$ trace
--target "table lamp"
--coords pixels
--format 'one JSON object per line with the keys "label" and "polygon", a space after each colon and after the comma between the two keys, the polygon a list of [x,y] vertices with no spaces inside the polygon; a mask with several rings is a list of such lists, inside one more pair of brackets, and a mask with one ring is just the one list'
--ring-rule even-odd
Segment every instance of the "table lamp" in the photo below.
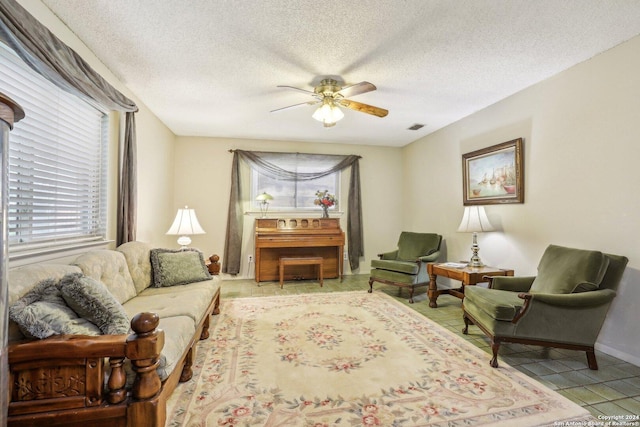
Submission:
{"label": "table lamp", "polygon": [[184,209],[180,209],[179,208],[173,223],[170,228],[166,233],[168,235],[179,235],[177,242],[183,250],[191,243],[191,239],[188,235],[205,234],[205,232],[202,228],[199,223],[194,209],[190,209],[186,205]]}
{"label": "table lamp", "polygon": [[269,200],[273,200],[273,197],[269,194],[265,192],[264,192],[258,196],[257,195],[256,200],[260,202],[260,208],[262,216],[260,217],[265,218],[266,218],[266,214],[268,209],[269,201]]}
{"label": "table lamp", "polygon": [[493,231],[494,229],[487,217],[483,206],[466,206],[462,220],[457,231],[460,232],[473,232],[472,251],[473,254],[468,264],[469,267],[480,267],[485,266],[478,255],[479,247],[477,241],[477,233],[480,232]]}

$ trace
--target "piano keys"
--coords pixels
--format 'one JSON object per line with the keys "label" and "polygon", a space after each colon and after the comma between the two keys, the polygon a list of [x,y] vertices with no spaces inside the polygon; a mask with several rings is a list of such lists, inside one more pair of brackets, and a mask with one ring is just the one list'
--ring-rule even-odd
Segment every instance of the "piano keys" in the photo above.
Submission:
{"label": "piano keys", "polygon": [[[339,218],[260,218],[255,220],[255,282],[268,281],[279,281],[279,275],[278,261],[280,257],[319,256],[323,258],[323,275],[325,279],[343,277],[343,262],[345,235],[341,228]],[[285,273],[284,280],[307,279],[312,279],[316,278],[315,266],[311,265],[289,266]]]}

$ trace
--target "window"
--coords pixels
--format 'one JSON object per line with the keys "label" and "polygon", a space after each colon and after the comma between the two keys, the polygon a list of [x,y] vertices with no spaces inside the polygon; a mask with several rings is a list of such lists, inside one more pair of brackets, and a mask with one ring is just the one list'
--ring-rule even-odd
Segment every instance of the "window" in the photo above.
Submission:
{"label": "window", "polygon": [[[339,201],[340,172],[336,172],[318,179],[294,181],[276,179],[261,173],[256,168],[251,168],[252,185],[251,198],[254,210],[259,210],[259,202],[255,198],[264,191],[274,197],[269,202],[269,210],[309,210],[318,208],[314,203],[316,192],[327,190]],[[310,159],[303,155],[279,157],[277,158],[269,158],[269,161],[286,170],[301,173],[315,171],[322,169],[330,169],[335,163],[328,163],[324,166],[316,157],[310,164]],[[329,209],[335,209],[337,205]]]}
{"label": "window", "polygon": [[91,242],[104,241],[106,236],[107,188],[107,115],[78,97],[61,90],[32,70],[8,47],[0,42],[0,89],[23,107],[27,116],[16,125],[10,135],[9,154],[8,241],[11,255],[69,248]]}

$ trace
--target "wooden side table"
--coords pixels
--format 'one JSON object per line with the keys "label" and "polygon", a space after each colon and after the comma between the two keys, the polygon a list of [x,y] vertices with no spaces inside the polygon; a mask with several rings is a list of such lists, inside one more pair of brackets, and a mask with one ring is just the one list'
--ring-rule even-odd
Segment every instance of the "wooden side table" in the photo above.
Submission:
{"label": "wooden side table", "polygon": [[[449,294],[464,299],[464,287],[470,285],[477,285],[475,284],[487,281],[482,276],[514,276],[514,270],[486,266],[480,267],[456,267],[442,263],[427,263],[427,269],[430,279],[428,291],[429,305],[432,308],[437,308],[437,299],[440,294]],[[462,282],[462,286],[457,289],[437,289],[436,279],[438,275]]]}

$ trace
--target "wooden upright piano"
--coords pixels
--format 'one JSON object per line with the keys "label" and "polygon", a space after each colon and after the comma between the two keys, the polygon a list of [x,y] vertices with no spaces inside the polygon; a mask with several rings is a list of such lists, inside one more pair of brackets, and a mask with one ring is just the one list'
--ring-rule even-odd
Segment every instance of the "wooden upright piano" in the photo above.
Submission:
{"label": "wooden upright piano", "polygon": [[[324,278],[343,278],[343,260],[345,237],[338,218],[290,218],[282,219],[260,218],[255,220],[255,278],[257,282],[279,280],[278,262],[280,257],[319,256],[323,258],[323,272]],[[288,268],[285,274],[285,280],[316,278],[314,266],[299,265]]]}

